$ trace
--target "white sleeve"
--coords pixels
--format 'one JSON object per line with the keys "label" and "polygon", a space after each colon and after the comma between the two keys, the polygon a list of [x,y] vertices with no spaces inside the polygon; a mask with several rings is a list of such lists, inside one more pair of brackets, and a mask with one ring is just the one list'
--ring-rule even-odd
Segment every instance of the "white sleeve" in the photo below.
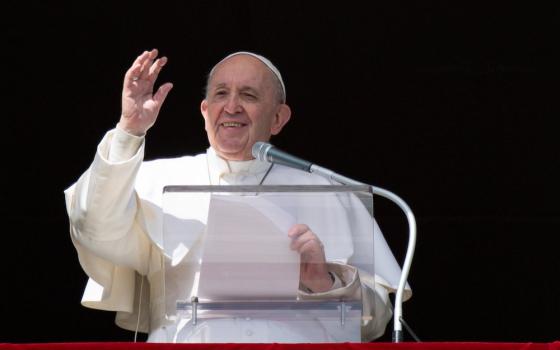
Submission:
{"label": "white sleeve", "polygon": [[108,156],[107,158],[110,163],[124,162],[133,158],[138,152],[143,144],[144,138],[143,136],[141,137],[130,134],[125,131],[117,126],[114,130],[111,140],[110,146],[108,150]]}
{"label": "white sleeve", "polygon": [[[93,163],[74,185],[65,191],[68,214],[70,219],[70,229],[73,242],[78,252],[82,266],[88,275],[101,284],[106,279],[107,271],[112,265],[129,268],[144,273],[151,243],[144,232],[137,196],[134,189],[135,178],[143,159],[143,138],[132,136],[119,129],[115,129],[108,132],[99,145]],[[103,259],[103,263],[96,258]],[[101,268],[102,264],[108,266]]]}
{"label": "white sleeve", "polygon": [[370,341],[380,337],[385,333],[386,327],[392,316],[392,305],[389,298],[389,292],[378,279],[378,276],[374,277],[367,273],[366,271],[360,270],[353,266],[339,263],[328,263],[328,270],[335,275],[340,282],[341,286],[334,287],[327,292],[317,293],[308,292],[303,289],[299,289],[299,298],[303,300],[314,300],[361,299],[362,303],[363,318],[361,327],[362,341]]}

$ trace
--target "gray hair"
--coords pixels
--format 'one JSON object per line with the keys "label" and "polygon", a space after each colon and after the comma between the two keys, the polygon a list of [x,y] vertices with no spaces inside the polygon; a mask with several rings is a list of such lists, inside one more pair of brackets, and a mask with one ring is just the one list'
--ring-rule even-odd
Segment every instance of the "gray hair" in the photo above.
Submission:
{"label": "gray hair", "polygon": [[208,75],[205,90],[205,96],[208,97],[208,90],[210,81],[219,65],[226,60],[234,56],[241,55],[248,55],[253,57],[257,59],[267,66],[269,70],[273,73],[277,95],[277,99],[279,103],[286,103],[286,89],[280,72],[272,62],[264,56],[256,54],[251,52],[245,51],[239,51],[228,55],[225,57],[216,64],[211,70]]}

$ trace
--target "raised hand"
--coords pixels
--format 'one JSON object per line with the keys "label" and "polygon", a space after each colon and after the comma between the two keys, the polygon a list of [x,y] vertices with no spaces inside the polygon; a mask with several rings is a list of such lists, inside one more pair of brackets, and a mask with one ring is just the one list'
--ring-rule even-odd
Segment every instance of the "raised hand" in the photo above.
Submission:
{"label": "raised hand", "polygon": [[134,135],[140,136],[144,135],[151,126],[155,123],[161,107],[173,85],[169,82],[160,86],[155,93],[153,92],[155,83],[160,71],[167,62],[167,57],[157,58],[158,54],[157,48],[152,50],[144,52],[139,56],[136,59],[125,75],[122,94],[122,112],[119,123],[119,127]]}
{"label": "raised hand", "polygon": [[314,292],[324,292],[330,290],[333,284],[333,280],[329,274],[327,268],[323,245],[318,237],[311,231],[307,225],[301,224],[296,224],[289,230],[288,235],[292,240],[290,248],[299,253],[301,257],[300,268],[300,280],[303,284]]}

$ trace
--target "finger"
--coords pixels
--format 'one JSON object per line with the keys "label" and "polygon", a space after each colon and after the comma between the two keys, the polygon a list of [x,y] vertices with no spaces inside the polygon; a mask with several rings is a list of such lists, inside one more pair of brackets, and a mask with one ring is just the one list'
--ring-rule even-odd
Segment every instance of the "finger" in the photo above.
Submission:
{"label": "finger", "polygon": [[309,240],[303,244],[303,245],[300,249],[300,253],[302,256],[302,261],[306,263],[324,263],[325,259],[322,247],[322,245],[319,241],[313,240]]}
{"label": "finger", "polygon": [[320,249],[321,245],[321,243],[317,236],[310,231],[308,231],[292,241],[290,247],[293,250],[295,250],[302,254],[303,250],[303,247],[307,244],[311,242],[313,247],[314,246],[318,249]]}
{"label": "finger", "polygon": [[293,226],[292,226],[288,232],[288,237],[294,239],[306,232],[310,230],[308,226],[304,224],[297,224]]}
{"label": "finger", "polygon": [[145,51],[137,57],[133,63],[133,65],[138,64],[142,64],[144,60],[145,60],[149,53],[149,51],[145,50],[147,51]]}
{"label": "finger", "polygon": [[173,83],[166,83],[164,84],[158,88],[157,92],[154,94],[153,99],[159,106],[161,106],[165,100],[169,92],[173,87]]}
{"label": "finger", "polygon": [[131,66],[127,71],[125,75],[125,83],[129,83],[133,81],[137,80],[140,74],[141,70],[143,64],[149,56],[150,51],[144,51],[142,54],[137,57]]}
{"label": "finger", "polygon": [[142,64],[139,77],[142,79],[146,79],[148,76],[151,67],[154,61],[158,54],[158,50],[156,49],[152,49],[147,55],[143,61]]}
{"label": "finger", "polygon": [[145,51],[138,55],[130,67],[127,72],[127,74],[132,72],[134,70],[138,69],[138,67],[141,67],[144,62],[148,57],[150,53],[149,51]]}
{"label": "finger", "polygon": [[153,64],[153,60],[157,57],[158,53],[158,49],[154,49],[150,51],[146,51],[137,58],[125,76],[125,85],[127,84],[129,85],[141,79],[146,79],[149,73],[151,65]]}
{"label": "finger", "polygon": [[141,63],[136,63],[126,72],[125,77],[125,84],[129,84],[137,81],[139,78],[142,66]]}
{"label": "finger", "polygon": [[151,65],[147,78],[153,81],[155,81],[160,72],[163,67],[167,62],[167,56],[166,58],[165,56],[158,59]]}

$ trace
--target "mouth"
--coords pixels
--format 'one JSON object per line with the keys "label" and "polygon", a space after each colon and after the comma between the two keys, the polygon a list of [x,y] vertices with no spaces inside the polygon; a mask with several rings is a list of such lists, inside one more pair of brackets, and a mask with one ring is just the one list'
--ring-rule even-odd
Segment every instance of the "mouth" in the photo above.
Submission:
{"label": "mouth", "polygon": [[224,122],[219,125],[226,128],[238,128],[246,126],[247,124],[242,123],[238,122]]}

